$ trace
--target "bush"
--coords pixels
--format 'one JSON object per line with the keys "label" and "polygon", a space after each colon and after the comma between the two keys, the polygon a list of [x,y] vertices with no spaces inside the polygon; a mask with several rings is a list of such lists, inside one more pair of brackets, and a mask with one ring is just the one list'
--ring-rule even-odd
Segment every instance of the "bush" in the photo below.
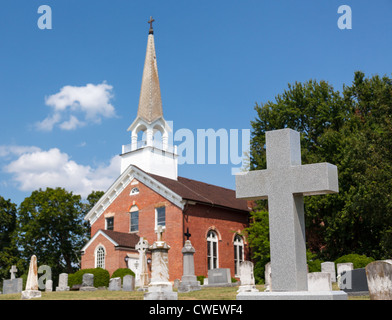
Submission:
{"label": "bush", "polygon": [[120,268],[116,270],[115,270],[111,276],[111,278],[120,277],[122,281],[124,279],[122,278],[126,275],[130,275],[134,277],[135,277],[135,275],[133,271],[131,269],[127,268]]}
{"label": "bush", "polygon": [[109,283],[110,275],[108,271],[104,269],[100,268],[92,268],[90,269],[82,269],[78,271],[73,274],[69,274],[68,279],[68,286],[71,287],[78,284],[82,284],[83,274],[88,273],[92,273],[94,276],[94,287],[101,287],[103,286],[108,287]]}
{"label": "bush", "polygon": [[197,281],[200,281],[200,284],[203,285],[204,281],[204,279],[207,277],[203,275],[199,275],[201,276],[197,276]]}
{"label": "bush", "polygon": [[362,268],[366,267],[366,265],[374,261],[375,261],[375,259],[371,257],[368,257],[364,255],[354,254],[349,254],[344,256],[343,256],[335,260],[335,266],[339,263],[345,263],[352,262],[353,264],[354,269]]}

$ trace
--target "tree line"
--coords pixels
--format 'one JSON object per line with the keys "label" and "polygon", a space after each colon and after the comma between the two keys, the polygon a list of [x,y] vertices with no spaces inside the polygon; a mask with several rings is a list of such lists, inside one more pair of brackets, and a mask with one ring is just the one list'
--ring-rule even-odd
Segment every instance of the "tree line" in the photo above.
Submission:
{"label": "tree line", "polygon": [[[338,166],[339,194],[305,197],[305,214],[307,249],[313,258],[332,261],[346,254],[357,254],[379,259],[392,258],[392,79],[387,76],[379,76],[365,77],[364,72],[356,71],[351,85],[344,85],[341,93],[325,81],[310,80],[304,83],[296,82],[292,84],[272,101],[255,105],[256,117],[252,123],[250,162],[250,170],[266,169],[265,132],[276,129],[289,128],[299,131],[301,136],[302,164],[323,162],[328,162]],[[260,269],[269,260],[268,201],[257,201],[258,208],[252,214],[252,222],[248,232],[249,241],[256,264]]]}
{"label": "tree line", "polygon": [[30,258],[33,254],[37,256],[38,264],[51,266],[52,274],[57,275],[63,272],[70,273],[74,272],[80,268],[80,250],[90,238],[90,225],[83,218],[104,193],[100,191],[93,191],[84,202],[80,196],[59,187],[54,189],[50,188],[44,190],[40,189],[35,191],[21,203],[19,207],[10,200],[6,200],[0,196],[0,280],[10,278],[9,271],[12,265],[17,265],[18,275],[27,274]]}

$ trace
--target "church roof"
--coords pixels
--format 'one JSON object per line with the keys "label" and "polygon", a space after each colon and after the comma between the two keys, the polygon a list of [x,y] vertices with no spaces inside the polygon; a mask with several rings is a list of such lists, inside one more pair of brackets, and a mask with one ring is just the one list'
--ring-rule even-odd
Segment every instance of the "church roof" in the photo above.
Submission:
{"label": "church roof", "polygon": [[233,190],[191,179],[178,176],[178,181],[164,177],[147,173],[149,175],[186,200],[189,200],[203,203],[215,206],[219,206],[244,211],[249,211],[248,204],[246,200],[236,198],[235,190]]}
{"label": "church roof", "polygon": [[114,241],[116,242],[118,247],[127,247],[134,248],[135,246],[139,241],[139,236],[133,233],[127,233],[119,232],[111,230],[100,230],[104,233]]}

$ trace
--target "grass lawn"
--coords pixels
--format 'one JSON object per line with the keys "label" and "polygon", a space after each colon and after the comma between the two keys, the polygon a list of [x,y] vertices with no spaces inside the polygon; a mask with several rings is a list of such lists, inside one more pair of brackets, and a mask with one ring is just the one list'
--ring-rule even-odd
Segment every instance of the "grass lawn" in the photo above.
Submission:
{"label": "grass lawn", "polygon": [[[143,300],[143,292],[137,291],[131,292],[100,290],[94,291],[76,291],[54,292],[46,293],[48,292],[42,292],[42,297],[37,299],[31,299],[34,300]],[[178,300],[235,300],[236,298],[238,287],[210,287],[208,288],[202,288],[202,290],[185,293],[178,293]],[[0,300],[21,300],[21,294],[9,294],[7,295],[0,295]],[[369,300],[369,296],[349,296],[349,300]],[[264,291],[264,285],[257,285],[257,287],[260,291]],[[338,288],[334,287],[335,291]]]}

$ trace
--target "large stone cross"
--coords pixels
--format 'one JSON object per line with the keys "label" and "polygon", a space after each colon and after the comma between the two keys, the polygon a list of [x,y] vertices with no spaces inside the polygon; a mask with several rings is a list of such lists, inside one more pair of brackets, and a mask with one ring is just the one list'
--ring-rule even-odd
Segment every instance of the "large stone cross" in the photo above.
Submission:
{"label": "large stone cross", "polygon": [[157,233],[157,241],[162,241],[162,235],[164,231],[163,227],[160,225],[156,228],[158,229],[154,232]]}
{"label": "large stone cross", "polygon": [[267,169],[247,172],[236,176],[236,197],[252,200],[261,199],[268,199],[272,287],[272,291],[307,291],[307,271],[303,196],[312,195],[318,195],[338,192],[338,184],[337,167],[328,163],[301,165],[300,133],[291,129],[284,129],[266,132],[266,149]]}

